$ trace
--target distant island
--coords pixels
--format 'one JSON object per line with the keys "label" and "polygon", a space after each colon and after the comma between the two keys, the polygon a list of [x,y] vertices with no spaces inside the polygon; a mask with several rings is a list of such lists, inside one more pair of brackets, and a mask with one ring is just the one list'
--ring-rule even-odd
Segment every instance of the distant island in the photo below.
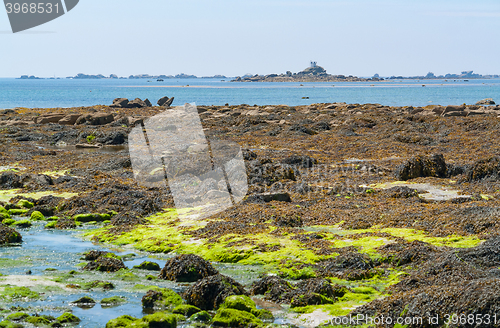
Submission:
{"label": "distant island", "polygon": [[[329,74],[323,67],[319,66],[316,62],[312,61],[309,67],[299,72],[295,73],[289,71],[280,74],[256,75],[249,74],[232,79],[231,82],[362,82],[392,80],[403,80],[407,79],[411,80],[446,79],[485,79],[500,78],[500,75],[485,75],[477,74],[472,71],[463,71],[459,74],[454,74],[436,75],[431,72],[421,76],[398,76],[382,77],[375,73],[371,78],[366,78],[354,76],[336,75]],[[169,79],[215,79],[226,80],[231,78],[223,75],[206,76],[200,77],[183,73],[175,75],[153,75],[145,74],[131,75],[127,77],[119,77],[115,73],[107,76],[101,74],[93,75],[80,73],[74,76],[69,76],[65,79],[145,79],[161,81]],[[22,75],[19,79],[45,79],[36,76]],[[49,79],[55,79],[54,76]]]}
{"label": "distant island", "polygon": [[350,75],[349,76],[341,75],[329,75],[325,69],[317,64],[317,62],[311,61],[310,66],[302,71],[295,73],[288,71],[284,74],[278,74],[260,75],[237,77],[230,82],[352,82],[375,81],[380,81],[385,79],[377,77],[367,78],[362,78]]}
{"label": "distant island", "polygon": [[[227,77],[223,75],[218,75],[203,77],[198,77],[195,75],[190,75],[182,73],[175,75],[151,75],[147,74],[129,75],[128,79],[153,79],[159,80],[172,79],[197,79],[195,78],[209,79],[213,78],[220,79],[227,79]],[[80,73],[75,76],[70,76],[66,79],[127,79],[126,77],[119,77],[115,74],[112,74],[108,77],[101,74],[93,75],[89,75]]]}
{"label": "distant island", "polygon": [[[462,71],[461,74],[448,74],[436,76],[433,72],[426,73],[428,74],[424,76],[412,76],[408,77],[398,76],[393,76],[386,78],[391,80],[396,79],[419,79],[417,80],[424,79],[482,79],[499,78],[500,75],[484,75],[476,74],[472,71]],[[374,75],[378,77],[378,74]]]}

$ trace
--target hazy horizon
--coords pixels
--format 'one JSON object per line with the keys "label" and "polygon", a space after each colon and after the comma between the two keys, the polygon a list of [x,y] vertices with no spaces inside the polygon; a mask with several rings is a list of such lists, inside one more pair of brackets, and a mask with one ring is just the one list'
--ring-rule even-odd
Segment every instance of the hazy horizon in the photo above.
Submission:
{"label": "hazy horizon", "polygon": [[33,75],[41,77],[67,77],[81,73],[125,76],[141,74],[160,75],[176,75],[181,73],[200,76],[224,75],[230,77],[248,74],[263,74],[297,72],[307,67],[310,60],[315,60],[330,73],[368,77],[377,73],[381,76],[407,76],[424,75],[431,71],[437,75],[473,70],[476,74],[489,75],[500,74],[500,65],[496,54],[500,49],[500,45],[496,42],[500,24],[500,2],[493,0],[483,0],[472,3],[463,0],[434,2],[429,0],[411,3],[393,0],[373,1],[336,1],[318,0],[302,1],[264,0],[244,1],[215,0],[210,2],[187,0],[182,2],[115,0],[86,0],[80,2],[72,11],[55,20],[25,32],[12,34],[5,9],[0,14],[0,39],[2,43],[0,77],[16,78],[22,75]]}

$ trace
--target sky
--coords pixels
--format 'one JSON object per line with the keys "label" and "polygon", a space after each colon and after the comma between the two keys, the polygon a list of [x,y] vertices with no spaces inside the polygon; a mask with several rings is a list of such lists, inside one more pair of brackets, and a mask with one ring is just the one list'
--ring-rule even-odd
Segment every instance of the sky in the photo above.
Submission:
{"label": "sky", "polygon": [[0,77],[18,77],[25,74],[43,77],[66,77],[80,73],[127,76],[134,74],[171,75],[182,73],[203,76],[222,74],[227,76],[296,72],[306,68],[311,60],[317,61],[328,73],[361,76],[424,75],[430,71],[437,75],[472,70],[480,74],[500,74],[500,0],[381,0],[353,0],[349,1],[323,0],[146,0],[81,0],[72,11],[52,21],[24,32],[13,34],[5,10],[0,10]]}

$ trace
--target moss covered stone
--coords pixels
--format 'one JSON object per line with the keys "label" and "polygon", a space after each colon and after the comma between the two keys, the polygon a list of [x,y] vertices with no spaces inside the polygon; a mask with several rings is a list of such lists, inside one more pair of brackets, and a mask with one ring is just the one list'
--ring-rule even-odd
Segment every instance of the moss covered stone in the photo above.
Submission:
{"label": "moss covered stone", "polygon": [[196,313],[201,311],[202,310],[194,306],[185,304],[183,304],[176,307],[171,311],[174,313],[181,314],[187,317],[189,317]]}
{"label": "moss covered stone", "polygon": [[132,327],[132,323],[133,324],[138,321],[138,319],[134,317],[128,315],[124,315],[119,317],[118,317],[107,322],[105,328],[117,328],[128,327]]}
{"label": "moss covered stone", "polygon": [[256,309],[256,305],[254,301],[251,300],[249,296],[243,295],[233,295],[228,297],[223,301],[225,302],[220,305],[220,308],[229,308],[236,309],[242,311],[251,312]]}
{"label": "moss covered stone", "polygon": [[21,228],[28,228],[32,226],[32,223],[28,220],[22,220],[18,221],[17,220],[14,224],[13,222],[13,226]]}
{"label": "moss covered stone", "polygon": [[133,267],[137,269],[138,269],[154,271],[160,271],[160,267],[158,263],[149,261],[145,261],[140,264]]}
{"label": "moss covered stone", "polygon": [[30,210],[26,209],[9,209],[8,212],[10,215],[15,216],[20,216],[28,212]]}
{"label": "moss covered stone", "polygon": [[21,201],[20,199],[16,205],[19,207],[29,209],[34,207],[34,205],[33,203],[28,201],[29,200],[24,200],[22,199]]}
{"label": "moss covered stone", "polygon": [[101,222],[105,221],[110,220],[112,215],[108,213],[100,214],[101,213],[97,213],[91,214],[93,213],[90,213],[86,214],[78,214],[73,216],[73,220],[86,223],[91,222]]}
{"label": "moss covered stone", "polygon": [[189,319],[191,321],[203,322],[205,323],[210,322],[212,318],[210,314],[206,311],[201,311],[192,315]]}
{"label": "moss covered stone", "polygon": [[39,211],[36,211],[32,212],[31,216],[31,220],[36,221],[41,221],[45,220],[45,216],[40,212]]}
{"label": "moss covered stone", "polygon": [[119,296],[111,296],[113,297],[103,298],[100,303],[102,307],[111,307],[119,305],[127,302],[127,300],[125,297]]}
{"label": "moss covered stone", "polygon": [[180,295],[169,289],[166,289],[158,287],[151,289],[144,295],[142,299],[143,308],[166,309],[172,309],[179,305],[183,304],[183,301]]}
{"label": "moss covered stone", "polygon": [[0,328],[22,328],[25,327],[21,324],[8,321],[1,321],[0,324]]}
{"label": "moss covered stone", "polygon": [[29,315],[23,312],[19,312],[11,314],[6,317],[6,320],[10,321],[14,321],[17,322],[26,320],[29,316]]}
{"label": "moss covered stone", "polygon": [[6,219],[10,219],[11,218],[10,214],[6,211],[4,212],[0,212],[0,220]]}
{"label": "moss covered stone", "polygon": [[4,219],[0,222],[3,222],[1,223],[7,226],[10,226],[16,222],[16,220],[12,219],[8,218],[10,219]]}
{"label": "moss covered stone", "polygon": [[60,316],[57,319],[58,322],[62,324],[67,323],[79,323],[80,321],[80,319],[71,313],[67,312],[65,313],[64,313]]}
{"label": "moss covered stone", "polygon": [[214,326],[227,327],[255,327],[263,325],[263,322],[252,314],[248,312],[227,308],[222,308],[224,309],[219,309],[213,319],[212,323]]}
{"label": "moss covered stone", "polygon": [[[0,295],[0,299],[3,299],[8,301],[24,299],[38,299],[40,298],[40,294],[36,292],[32,291],[28,288],[27,287],[5,286],[3,291]],[[0,286],[0,290],[2,287],[4,286]]]}
{"label": "moss covered stone", "polygon": [[31,324],[37,327],[42,326],[48,325],[52,322],[49,319],[43,316],[31,316],[25,319],[26,322]]}
{"label": "moss covered stone", "polygon": [[57,224],[57,221],[52,221],[48,223],[47,223],[44,228],[47,229],[55,229]]}
{"label": "moss covered stone", "polygon": [[175,315],[163,313],[162,312],[158,312],[153,314],[147,315],[142,318],[142,321],[148,324],[148,327],[155,328],[153,327],[171,328],[175,328],[177,325],[177,320]]}

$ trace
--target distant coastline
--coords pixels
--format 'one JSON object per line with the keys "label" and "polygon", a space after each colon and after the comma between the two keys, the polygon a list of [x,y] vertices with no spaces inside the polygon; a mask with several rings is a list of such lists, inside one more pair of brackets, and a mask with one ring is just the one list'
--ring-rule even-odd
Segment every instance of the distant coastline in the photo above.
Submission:
{"label": "distant coastline", "polygon": [[[470,79],[487,79],[500,78],[500,75],[485,75],[477,74],[472,71],[463,71],[459,74],[448,73],[444,75],[436,75],[430,72],[425,75],[417,76],[398,76],[382,77],[376,74],[369,78],[350,75],[333,75],[328,73],[323,67],[319,66],[314,62],[311,62],[311,66],[299,72],[295,73],[288,71],[286,73],[262,75],[256,74],[255,75],[249,74],[233,78],[222,75],[205,76],[201,77],[182,73],[175,75],[153,75],[145,74],[131,75],[127,77],[120,77],[114,73],[108,76],[100,74],[93,75],[80,73],[74,76],[69,76],[65,79],[144,79],[155,80],[159,82],[171,79],[212,79],[229,80],[232,82],[363,82],[393,80],[421,80]],[[51,79],[62,79],[59,77],[44,78],[31,75],[22,75],[19,79],[28,80]]]}

